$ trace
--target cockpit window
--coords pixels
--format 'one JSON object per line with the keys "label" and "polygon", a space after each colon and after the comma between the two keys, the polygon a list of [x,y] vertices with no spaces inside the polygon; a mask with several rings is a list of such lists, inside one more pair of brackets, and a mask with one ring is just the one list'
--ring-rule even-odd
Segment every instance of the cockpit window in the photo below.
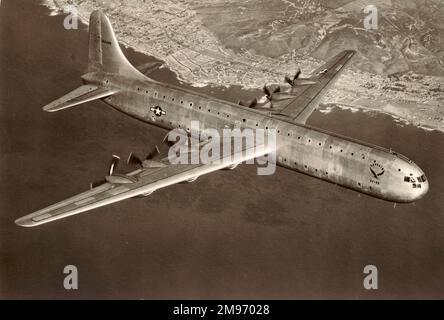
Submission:
{"label": "cockpit window", "polygon": [[404,178],[405,183],[406,182],[410,182],[410,177],[406,176]]}
{"label": "cockpit window", "polygon": [[416,179],[420,182],[426,182],[427,180],[425,174],[424,174]]}

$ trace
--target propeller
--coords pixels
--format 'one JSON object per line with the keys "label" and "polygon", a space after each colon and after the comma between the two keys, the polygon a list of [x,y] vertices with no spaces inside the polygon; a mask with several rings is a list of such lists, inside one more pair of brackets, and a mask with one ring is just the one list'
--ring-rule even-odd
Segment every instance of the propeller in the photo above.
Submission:
{"label": "propeller", "polygon": [[298,79],[301,73],[301,69],[299,67],[294,77],[294,79]]}
{"label": "propeller", "polygon": [[265,94],[265,95],[270,102],[272,99],[272,95],[275,93],[279,93],[280,91],[280,87],[276,87],[273,91],[272,93],[269,88],[265,85],[264,84],[263,91]]}
{"label": "propeller", "polygon": [[263,91],[268,100],[271,100],[271,93],[267,86],[265,85],[264,84]]}
{"label": "propeller", "polygon": [[109,176],[113,175],[114,171],[116,168],[120,160],[120,157],[116,155],[112,155],[111,161],[109,166],[108,173]]}
{"label": "propeller", "polygon": [[[116,155],[112,155],[112,156],[108,169],[107,174],[108,176],[112,176],[120,160],[120,157]],[[90,189],[97,187],[107,182],[106,178],[103,178],[103,179],[95,181],[91,183],[90,184]]]}
{"label": "propeller", "polygon": [[284,80],[292,87],[298,85],[305,85],[314,84],[317,82],[307,79],[299,79],[299,77],[301,73],[301,69],[299,67],[292,79],[288,76],[285,76]]}
{"label": "propeller", "polygon": [[136,155],[132,152],[129,155],[127,160],[127,164],[135,165],[140,166],[142,166],[143,161]]}
{"label": "propeller", "polygon": [[284,79],[286,83],[287,82],[290,86],[293,86],[293,80],[289,77],[286,75]]}
{"label": "propeller", "polygon": [[264,84],[263,91],[265,93],[265,97],[268,101],[269,108],[273,108],[273,104],[272,102],[273,98],[273,94],[278,93],[280,92],[280,88],[279,86],[274,89],[272,93],[269,88],[265,85]]}
{"label": "propeller", "polygon": [[[132,152],[128,155],[127,164],[130,164],[139,166],[143,166],[143,160],[135,154]],[[145,158],[145,160],[150,160],[160,153],[160,151],[157,145],[156,145],[153,150],[149,153],[147,155]]]}
{"label": "propeller", "polygon": [[301,73],[301,69],[299,68],[298,68],[295,74],[292,79],[288,76],[285,76],[285,82],[286,82],[291,85],[289,86],[294,86],[295,82],[295,80],[299,77]]}

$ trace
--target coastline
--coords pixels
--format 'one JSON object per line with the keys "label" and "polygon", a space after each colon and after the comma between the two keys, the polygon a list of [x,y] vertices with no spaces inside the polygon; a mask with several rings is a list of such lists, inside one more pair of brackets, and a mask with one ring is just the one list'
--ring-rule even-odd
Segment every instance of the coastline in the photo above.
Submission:
{"label": "coastline", "polygon": [[[435,100],[430,104],[423,103],[419,101],[408,100],[404,103],[400,100],[395,99],[389,100],[384,97],[380,97],[370,96],[361,98],[358,92],[354,92],[340,88],[334,88],[325,95],[318,108],[321,112],[325,114],[325,105],[335,104],[339,108],[357,109],[364,112],[371,111],[389,115],[405,124],[409,124],[428,131],[436,130],[444,133],[444,110],[439,100]],[[171,65],[171,59],[153,56],[147,51],[120,38],[119,42],[123,44],[126,48],[130,48],[137,52],[161,60],[164,64],[159,68],[168,68],[175,76],[178,81],[195,88],[215,88],[223,90],[237,84],[220,83],[202,82],[190,82],[189,77],[183,76],[179,70]],[[64,13],[64,9],[63,0],[45,0],[41,3],[52,11],[52,15],[59,15]],[[339,86],[346,88],[356,75],[354,71],[349,75],[342,75],[338,81]],[[87,27],[89,22],[89,17],[83,14],[79,10],[78,15],[80,22]],[[418,108],[422,107],[425,112],[423,114],[410,105],[417,104]],[[242,85],[241,89],[246,90],[259,89],[259,87],[252,88]],[[396,106],[391,108],[386,106]],[[364,99],[366,103],[362,103]]]}
{"label": "coastline", "polygon": [[392,113],[382,110],[375,109],[367,107],[360,105],[350,105],[338,103],[332,104],[320,104],[318,109],[321,114],[326,115],[330,113],[336,108],[343,110],[348,110],[354,113],[359,112],[368,113],[383,114],[389,116],[394,119],[397,124],[402,123],[402,126],[407,125],[413,126],[429,132],[436,131],[444,133],[444,128],[435,127],[431,127],[428,125],[423,124],[414,122],[396,114],[397,113]]}

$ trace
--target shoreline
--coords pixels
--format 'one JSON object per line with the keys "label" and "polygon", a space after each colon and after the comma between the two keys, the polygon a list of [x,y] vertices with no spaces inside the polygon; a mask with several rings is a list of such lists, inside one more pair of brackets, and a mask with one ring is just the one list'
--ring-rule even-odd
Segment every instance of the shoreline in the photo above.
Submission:
{"label": "shoreline", "polygon": [[359,112],[368,113],[383,114],[389,116],[395,120],[393,121],[397,123],[401,123],[404,125],[408,125],[430,132],[436,131],[444,134],[444,129],[437,127],[431,127],[427,125],[419,124],[395,114],[383,110],[379,110],[367,107],[360,105],[350,105],[338,103],[334,103],[330,104],[320,104],[318,108],[319,112],[324,115],[328,115],[331,112],[336,108],[343,110],[348,110],[353,113]]}
{"label": "shoreline", "polygon": [[[321,110],[325,110],[325,106],[332,104],[341,109],[357,109],[363,112],[368,112],[372,111],[388,115],[394,119],[402,122],[405,124],[417,127],[427,131],[438,131],[444,133],[444,123],[437,125],[426,120],[417,122],[402,115],[402,113],[409,114],[409,107],[400,105],[401,103],[395,100],[385,100],[381,103],[385,105],[397,104],[396,111],[398,112],[392,112],[388,111],[383,108],[371,107],[360,104],[354,104],[352,100],[346,103],[339,101],[341,100],[330,103],[321,102],[318,107],[319,111],[324,114],[329,113]],[[171,67],[166,60],[153,55],[138,47],[127,42],[123,39],[119,39],[119,42],[127,48],[129,48],[141,54],[158,59],[164,63],[159,69],[166,68],[171,71],[179,82],[183,83],[195,88],[215,88],[223,90],[229,88],[234,85],[214,83],[188,82],[187,79],[181,76],[180,72]],[[51,12],[50,16],[57,15],[61,15],[66,13],[63,6],[59,0],[43,0],[41,4],[47,7]],[[83,15],[78,12],[79,22],[85,26],[88,26],[89,22],[89,17]],[[258,89],[260,88],[252,88],[241,86],[241,90],[249,91]],[[433,108],[429,104],[428,107]],[[333,92],[334,88],[330,93],[331,94]]]}

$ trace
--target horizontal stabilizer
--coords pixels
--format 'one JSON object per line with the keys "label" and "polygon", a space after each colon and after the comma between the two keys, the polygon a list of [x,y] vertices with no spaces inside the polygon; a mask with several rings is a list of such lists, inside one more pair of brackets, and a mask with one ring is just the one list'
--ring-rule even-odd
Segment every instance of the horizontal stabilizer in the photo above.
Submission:
{"label": "horizontal stabilizer", "polygon": [[162,63],[160,62],[148,62],[150,63],[146,63],[137,67],[137,71],[138,70],[143,74],[147,76],[152,73],[158,69],[162,66]]}
{"label": "horizontal stabilizer", "polygon": [[84,103],[91,101],[109,96],[117,92],[118,90],[103,88],[93,85],[83,85],[67,94],[43,107],[43,110],[49,112],[53,112],[57,111],[78,105]]}

